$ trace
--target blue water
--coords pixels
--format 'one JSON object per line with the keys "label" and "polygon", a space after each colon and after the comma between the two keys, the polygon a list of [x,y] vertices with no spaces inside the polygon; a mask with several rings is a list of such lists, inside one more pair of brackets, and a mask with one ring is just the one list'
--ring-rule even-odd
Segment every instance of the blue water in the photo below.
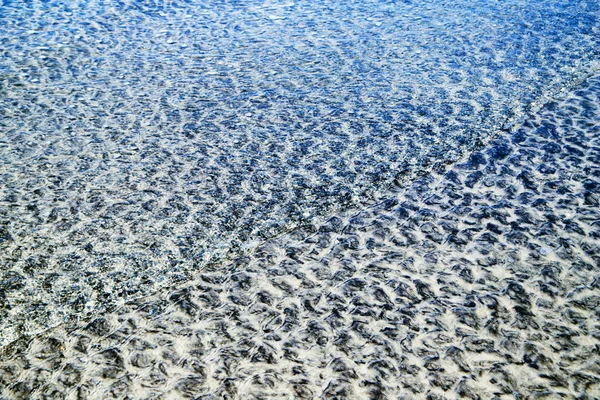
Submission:
{"label": "blue water", "polygon": [[518,123],[523,117],[597,69],[599,5],[597,1],[360,1],[330,2],[312,1],[298,2],[219,1],[35,2],[4,1],[0,7],[0,278],[3,297],[0,319],[6,340],[18,332],[41,329],[73,315],[91,315],[133,297],[188,279],[205,265],[249,250],[265,239],[321,219],[341,209],[368,204],[381,196],[389,185],[401,184],[419,173],[456,160],[503,129]]}

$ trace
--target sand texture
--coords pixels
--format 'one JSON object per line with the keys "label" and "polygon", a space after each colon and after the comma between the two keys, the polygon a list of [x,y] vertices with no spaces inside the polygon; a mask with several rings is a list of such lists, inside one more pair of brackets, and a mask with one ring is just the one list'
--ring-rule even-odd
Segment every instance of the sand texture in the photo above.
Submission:
{"label": "sand texture", "polygon": [[127,302],[196,279],[200,272],[254,251],[263,242],[303,226],[319,224],[338,212],[376,203],[396,180],[405,182],[440,165],[453,163],[560,92],[569,89],[596,69],[600,46],[600,9],[597,1],[547,0],[339,1],[311,0],[291,2],[202,0],[144,1],[5,1],[0,4],[0,346],[68,321],[92,319]]}
{"label": "sand texture", "polygon": [[385,200],[367,208],[338,214],[323,224],[271,239],[249,254],[226,265],[209,266],[188,283],[126,304],[93,320],[65,324],[34,337],[20,339],[4,349],[0,358],[0,398],[236,399],[457,399],[600,398],[600,78],[594,78],[563,100],[550,103],[515,132],[504,132],[464,161],[422,176],[412,183],[387,191]]}

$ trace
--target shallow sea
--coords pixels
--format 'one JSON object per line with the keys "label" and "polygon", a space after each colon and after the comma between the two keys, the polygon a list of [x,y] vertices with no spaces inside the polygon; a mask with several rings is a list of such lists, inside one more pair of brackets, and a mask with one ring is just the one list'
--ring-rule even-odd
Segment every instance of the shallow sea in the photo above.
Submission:
{"label": "shallow sea", "polygon": [[310,1],[306,2],[212,1],[0,2],[0,341],[6,361],[0,362],[0,396],[37,398],[51,392],[70,398],[173,398],[206,396],[239,398],[397,398],[451,396],[585,396],[599,390],[600,372],[586,361],[599,360],[598,271],[600,267],[598,219],[598,69],[600,4],[596,1]]}

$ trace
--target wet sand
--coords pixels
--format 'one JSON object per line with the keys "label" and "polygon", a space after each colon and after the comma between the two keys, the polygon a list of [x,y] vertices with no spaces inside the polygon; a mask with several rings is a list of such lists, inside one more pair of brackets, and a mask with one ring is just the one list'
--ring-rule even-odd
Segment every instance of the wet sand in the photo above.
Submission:
{"label": "wet sand", "polygon": [[514,132],[504,132],[467,159],[389,190],[384,201],[365,209],[341,213],[322,224],[273,238],[231,264],[208,266],[187,283],[123,305],[94,319],[67,323],[33,337],[24,337],[3,349],[0,358],[0,398],[234,399],[349,398],[431,399],[600,398],[600,78],[594,78],[564,99],[549,104]]}

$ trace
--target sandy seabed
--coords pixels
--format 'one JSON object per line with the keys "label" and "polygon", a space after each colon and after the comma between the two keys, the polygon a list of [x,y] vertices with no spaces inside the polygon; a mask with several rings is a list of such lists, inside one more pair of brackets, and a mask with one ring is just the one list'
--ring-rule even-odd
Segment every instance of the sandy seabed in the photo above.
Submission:
{"label": "sandy seabed", "polygon": [[198,278],[198,273],[250,252],[265,241],[310,224],[319,225],[343,210],[357,210],[384,200],[395,181],[407,182],[439,165],[452,164],[490,140],[499,130],[523,121],[523,117],[600,69],[600,4],[595,0],[527,0],[343,1],[310,0],[299,2],[192,0],[107,2],[103,0],[69,1],[56,0],[23,2],[17,0],[0,3],[0,289],[0,346],[73,320],[90,320],[132,301]]}
{"label": "sandy seabed", "polygon": [[582,81],[599,70],[600,6],[596,0],[548,0],[329,1],[273,2],[260,0],[80,1],[0,1],[0,399],[311,399],[600,398],[600,274],[600,77]]}
{"label": "sandy seabed", "polygon": [[563,100],[551,103],[513,132],[505,132],[458,164],[432,172],[387,193],[386,199],[369,208],[341,213],[322,224],[277,237],[228,265],[208,267],[187,284],[130,302],[93,320],[68,323],[32,337],[25,337],[4,348],[0,357],[0,398],[5,399],[79,398],[162,399],[284,399],[301,398],[446,399],[600,398],[600,78],[593,78]]}

